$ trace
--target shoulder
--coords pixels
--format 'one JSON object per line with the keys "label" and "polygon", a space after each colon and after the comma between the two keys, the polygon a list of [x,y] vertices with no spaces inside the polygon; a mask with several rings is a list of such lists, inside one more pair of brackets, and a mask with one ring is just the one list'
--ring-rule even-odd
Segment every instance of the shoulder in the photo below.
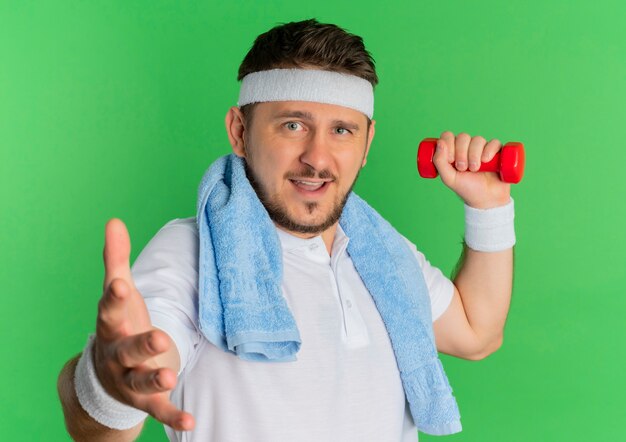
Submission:
{"label": "shoulder", "polygon": [[420,267],[424,268],[424,265],[428,263],[423,253],[417,249],[416,245],[409,240],[404,235],[400,234],[400,235],[407,245],[410,248],[418,262],[420,266]]}
{"label": "shoulder", "polygon": [[159,230],[155,236],[155,239],[165,240],[178,238],[179,239],[198,239],[198,231],[195,217],[190,217],[188,218],[177,218],[168,222]]}
{"label": "shoulder", "polygon": [[179,218],[169,221],[162,227],[158,231],[141,252],[133,265],[133,273],[141,273],[145,271],[160,269],[167,267],[192,273],[196,271],[198,256],[198,233],[195,218]]}
{"label": "shoulder", "polygon": [[171,220],[158,230],[154,237],[149,241],[144,250],[157,248],[162,251],[168,251],[172,253],[185,253],[197,251],[198,235],[198,231],[195,218],[192,217],[188,218],[179,218]]}

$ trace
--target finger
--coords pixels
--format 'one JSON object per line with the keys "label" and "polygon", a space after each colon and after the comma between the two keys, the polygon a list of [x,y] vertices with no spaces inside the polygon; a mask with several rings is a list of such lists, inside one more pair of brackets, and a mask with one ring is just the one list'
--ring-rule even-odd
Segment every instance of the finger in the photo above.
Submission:
{"label": "finger", "polygon": [[105,229],[105,242],[103,256],[105,269],[104,290],[106,289],[113,279],[118,278],[125,279],[130,285],[132,282],[130,267],[130,239],[125,225],[121,220],[113,218],[107,222]]}
{"label": "finger", "polygon": [[455,147],[455,137],[453,133],[449,131],[444,131],[440,136],[440,138],[444,143],[447,149],[447,159],[448,163],[454,163]]}
{"label": "finger", "polygon": [[176,375],[170,368],[160,368],[155,370],[141,369],[132,369],[127,372],[124,379],[128,388],[132,391],[139,394],[151,394],[163,392],[171,390],[175,387],[177,382]]}
{"label": "finger", "polygon": [[470,171],[475,172],[479,170],[481,164],[481,160],[482,154],[486,144],[486,140],[481,136],[476,136],[471,139],[468,149],[468,160],[469,164],[468,166]]}
{"label": "finger", "polygon": [[497,139],[493,139],[488,142],[483,151],[481,159],[482,162],[487,162],[492,160],[496,153],[500,151],[502,147],[502,143]]}
{"label": "finger", "polygon": [[437,145],[435,153],[433,157],[433,162],[443,182],[449,187],[454,181],[456,177],[457,171],[453,166],[448,160],[449,155],[448,150],[449,150],[445,143],[442,139],[438,139]]}
{"label": "finger", "polygon": [[117,337],[123,333],[123,328],[126,317],[126,302],[130,294],[131,289],[125,281],[121,279],[114,279],[108,287],[102,297],[98,305],[97,328],[97,333],[102,336],[108,339],[112,339]]}
{"label": "finger", "polygon": [[455,137],[455,150],[454,154],[455,160],[455,168],[459,171],[466,171],[468,166],[468,150],[471,139],[470,135],[466,133],[461,133]]}
{"label": "finger", "polygon": [[169,338],[162,331],[156,330],[152,330],[147,332],[135,335],[129,336],[121,340],[117,343],[114,351],[116,360],[124,367],[130,368],[137,367],[149,359],[168,350],[170,346]]}
{"label": "finger", "polygon": [[188,431],[193,429],[196,424],[192,415],[176,408],[165,396],[160,395],[158,396],[154,396],[147,400],[144,409],[157,420],[174,429],[180,431]]}

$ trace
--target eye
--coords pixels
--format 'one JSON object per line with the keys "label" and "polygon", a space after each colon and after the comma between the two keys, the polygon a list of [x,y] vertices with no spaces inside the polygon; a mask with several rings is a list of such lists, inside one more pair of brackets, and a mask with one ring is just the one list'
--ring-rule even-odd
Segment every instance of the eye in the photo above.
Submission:
{"label": "eye", "polygon": [[346,128],[342,127],[337,127],[335,130],[336,133],[342,135],[347,134],[352,132]]}
{"label": "eye", "polygon": [[288,122],[284,124],[284,127],[290,131],[296,131],[300,129],[301,127],[300,123],[294,122]]}

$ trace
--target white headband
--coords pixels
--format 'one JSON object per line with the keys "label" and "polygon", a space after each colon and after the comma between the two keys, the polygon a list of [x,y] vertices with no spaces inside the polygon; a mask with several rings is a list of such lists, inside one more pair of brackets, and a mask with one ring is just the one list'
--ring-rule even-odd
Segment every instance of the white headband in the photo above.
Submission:
{"label": "white headband", "polygon": [[370,82],[357,76],[335,72],[312,69],[274,69],[251,73],[245,76],[242,81],[238,103],[240,107],[251,103],[275,101],[304,101],[324,103],[342,106],[354,109],[361,112],[371,119],[373,115],[373,107],[374,103],[373,88]]}

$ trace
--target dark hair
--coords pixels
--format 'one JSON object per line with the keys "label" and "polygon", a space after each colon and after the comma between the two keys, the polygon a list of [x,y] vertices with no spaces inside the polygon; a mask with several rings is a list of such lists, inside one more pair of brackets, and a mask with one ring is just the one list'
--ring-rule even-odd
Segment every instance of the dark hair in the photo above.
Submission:
{"label": "dark hair", "polygon": [[237,79],[240,80],[249,73],[278,68],[290,68],[313,67],[320,69],[355,75],[368,81],[375,87],[379,81],[375,69],[375,63],[370,53],[366,50],[361,37],[349,33],[343,29],[333,24],[322,24],[313,19],[303,21],[281,24],[258,36],[240,66]]}
{"label": "dark hair", "polygon": [[[362,38],[332,24],[323,24],[314,19],[304,21],[281,24],[258,36],[240,65],[237,79],[240,80],[250,73],[266,70],[282,68],[304,68],[311,67],[319,69],[355,75],[368,81],[375,87],[378,83],[374,60],[369,52],[365,48]],[[254,103],[240,107],[244,116],[250,123]]]}

